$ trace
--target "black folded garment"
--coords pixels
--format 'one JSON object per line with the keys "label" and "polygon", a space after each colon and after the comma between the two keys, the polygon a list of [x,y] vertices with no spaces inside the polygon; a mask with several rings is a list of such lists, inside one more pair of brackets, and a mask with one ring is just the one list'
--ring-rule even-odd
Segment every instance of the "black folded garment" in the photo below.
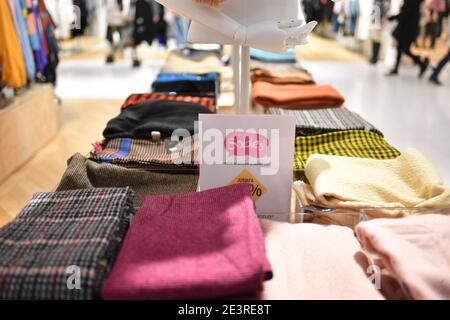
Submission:
{"label": "black folded garment", "polygon": [[128,108],[122,111],[120,115],[110,121],[103,133],[106,139],[122,138],[145,139],[152,139],[152,132],[156,131],[160,132],[162,139],[170,138],[176,129],[187,129],[193,136],[194,132],[194,122],[198,120],[198,114],[213,114],[210,110],[198,104],[185,102],[156,100],[152,100]]}

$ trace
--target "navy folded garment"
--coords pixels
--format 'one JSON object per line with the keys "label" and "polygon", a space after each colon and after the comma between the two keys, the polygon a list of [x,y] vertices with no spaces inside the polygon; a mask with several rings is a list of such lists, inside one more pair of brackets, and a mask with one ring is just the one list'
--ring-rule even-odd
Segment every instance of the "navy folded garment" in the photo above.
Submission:
{"label": "navy folded garment", "polygon": [[220,89],[220,77],[218,73],[197,74],[181,73],[175,73],[161,72],[152,85],[153,92],[162,93],[174,92],[180,94],[188,92],[191,93],[219,93]]}
{"label": "navy folded garment", "polygon": [[186,102],[159,100],[151,100],[128,108],[124,110],[115,118],[109,121],[103,133],[105,139],[123,138],[144,139],[152,139],[152,132],[156,131],[160,132],[162,139],[170,138],[176,129],[187,129],[193,136],[194,132],[194,122],[198,120],[198,114],[213,114],[209,109],[199,104]]}

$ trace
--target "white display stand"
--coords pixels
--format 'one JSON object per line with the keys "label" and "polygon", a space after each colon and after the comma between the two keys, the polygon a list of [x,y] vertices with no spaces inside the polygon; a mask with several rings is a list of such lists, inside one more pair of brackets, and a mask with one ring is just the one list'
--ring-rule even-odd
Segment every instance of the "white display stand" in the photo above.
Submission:
{"label": "white display stand", "polygon": [[249,89],[250,71],[250,48],[247,46],[242,46],[234,45],[233,48],[232,58],[233,78],[235,94],[234,93],[235,99],[236,113],[240,115],[245,115],[250,113],[250,93]]}
{"label": "white display stand", "polygon": [[233,50],[233,61],[234,72],[238,71],[234,78],[235,82],[237,114],[248,114],[250,108],[249,85],[249,64],[249,53],[250,47],[273,52],[282,52],[291,47],[307,43],[307,38],[317,24],[316,22],[306,23],[299,0],[226,0],[217,8],[198,3],[192,0],[155,0],[172,10],[192,20],[187,41],[195,43],[205,43],[228,44],[241,47]]}

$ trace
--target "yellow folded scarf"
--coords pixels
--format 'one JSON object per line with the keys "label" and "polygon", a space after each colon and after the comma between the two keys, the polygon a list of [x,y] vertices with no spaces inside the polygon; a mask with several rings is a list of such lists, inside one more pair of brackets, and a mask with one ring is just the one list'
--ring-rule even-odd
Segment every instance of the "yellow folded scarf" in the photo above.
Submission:
{"label": "yellow folded scarf", "polygon": [[[410,149],[395,160],[379,160],[321,155],[314,155],[309,158],[306,165],[306,175],[317,200],[315,204],[330,208],[356,209],[365,208],[424,208],[437,209],[450,208],[450,189],[445,186],[437,171],[426,157],[416,149]],[[391,211],[396,216],[407,216],[407,210]],[[380,212],[379,216],[386,216],[386,211]]]}

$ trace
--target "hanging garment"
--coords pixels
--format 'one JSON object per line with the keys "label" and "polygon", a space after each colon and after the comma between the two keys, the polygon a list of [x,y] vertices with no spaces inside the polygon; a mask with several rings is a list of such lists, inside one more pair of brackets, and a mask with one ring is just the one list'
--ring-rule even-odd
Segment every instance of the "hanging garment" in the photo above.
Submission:
{"label": "hanging garment", "polygon": [[263,298],[267,300],[380,300],[385,299],[369,278],[371,274],[367,272],[368,263],[361,251],[361,247],[351,228],[335,226],[326,227],[313,224],[290,224],[265,220],[261,220],[261,225],[264,233],[268,258],[273,268],[274,278],[265,283]]}
{"label": "hanging garment", "polygon": [[[67,40],[71,38],[72,34],[72,28],[80,28],[84,26],[84,22],[82,3],[80,7],[76,0],[45,0],[45,3],[57,27],[55,32],[57,39]],[[74,3],[78,5],[77,7],[74,7]],[[76,16],[79,12],[80,16]],[[83,19],[78,19],[80,17]]]}
{"label": "hanging garment", "polygon": [[136,216],[124,242],[112,271],[103,288],[102,295],[104,299],[136,299],[141,300],[156,299],[160,300],[197,299],[257,298],[263,288],[263,282],[272,277],[272,271],[265,252],[264,238],[255,211],[255,207],[248,184],[241,184],[197,193],[167,196],[157,196],[147,197]]}
{"label": "hanging garment", "polygon": [[174,73],[160,72],[152,85],[153,92],[160,93],[169,93],[174,92],[178,94],[182,94],[187,92],[192,93],[211,93],[218,94],[220,90],[220,75],[217,73],[200,74],[178,73]]}
{"label": "hanging garment", "polygon": [[167,94],[151,93],[149,94],[144,93],[140,94],[133,94],[128,97],[122,105],[121,110],[124,110],[132,106],[141,104],[151,100],[161,100],[174,101],[194,103],[201,105],[207,108],[214,113],[216,112],[216,99],[213,97],[207,97],[186,95],[175,95]]}
{"label": "hanging garment", "polygon": [[30,82],[34,80],[36,72],[36,68],[28,34],[26,24],[25,17],[21,8],[19,4],[14,0],[9,0],[9,4],[12,16],[13,16],[18,37],[19,37],[24,61],[25,63],[27,78]]}
{"label": "hanging garment", "polygon": [[44,35],[44,39],[48,51],[46,56],[47,60],[47,63],[44,69],[40,78],[41,82],[51,83],[56,86],[56,69],[59,63],[59,46],[56,38],[55,29],[55,25],[47,9],[43,0],[40,0],[38,6],[39,14],[39,18]]}
{"label": "hanging garment", "polygon": [[348,131],[340,131],[316,136],[300,137],[296,138],[295,155],[294,170],[303,170],[309,157],[316,154],[342,156],[361,158],[385,160],[386,159],[394,159],[400,156],[400,152],[388,144],[383,137],[376,133],[368,131],[346,130]]}
{"label": "hanging garment", "polygon": [[13,17],[7,1],[0,1],[0,64],[2,68],[0,81],[12,88],[18,89],[26,84],[27,80],[26,70],[19,38],[16,32],[14,25]]}
{"label": "hanging garment", "polygon": [[[450,217],[442,215],[435,215],[431,214],[400,219],[378,219],[368,222],[361,223],[356,230],[358,237],[362,243],[365,251],[378,267],[387,271],[387,273],[405,285],[411,298],[418,300],[450,300]],[[381,281],[381,288],[385,287]]]}
{"label": "hanging garment", "polygon": [[371,124],[362,118],[359,114],[352,112],[346,108],[342,107],[337,109],[309,110],[291,110],[276,108],[271,108],[266,110],[266,113],[272,115],[289,115],[295,117],[296,127],[296,136],[309,136],[345,130],[356,130],[371,131],[380,135],[383,136],[382,132],[380,131]]}
{"label": "hanging garment", "polygon": [[137,105],[123,110],[120,115],[108,122],[107,126],[103,133],[105,139],[122,138],[145,139],[152,140],[152,131],[159,131],[162,139],[170,138],[175,130],[180,129],[186,129],[192,136],[194,133],[194,122],[198,120],[198,114],[211,114],[212,112],[200,105],[192,103],[156,100],[146,102],[141,105]]}
{"label": "hanging garment", "polygon": [[[45,193],[37,193],[13,222],[0,230],[0,299],[11,300],[23,299],[30,300],[86,300],[99,299],[102,285],[114,262],[117,251],[128,228],[134,211],[132,204],[133,192],[128,188],[95,189]],[[80,272],[80,290],[71,290],[68,284],[70,275],[75,273]]]}
{"label": "hanging garment", "polygon": [[111,139],[93,149],[90,154],[90,159],[102,163],[110,163],[128,167],[154,168],[154,170],[163,170],[172,171],[177,169],[194,170],[198,162],[198,136],[183,139],[178,145],[167,141],[154,142],[150,140],[143,140],[127,138],[121,138]]}
{"label": "hanging garment", "polygon": [[[328,208],[338,208],[357,209],[364,208],[424,208],[437,209],[450,208],[450,190],[444,184],[438,173],[428,159],[415,149],[411,149],[394,159],[381,161],[376,159],[375,154],[371,157],[366,159],[334,156],[319,154],[312,155],[307,162],[305,172],[306,176],[319,203]],[[392,213],[398,216],[405,216],[407,212],[400,210]],[[381,154],[385,159],[389,159],[389,153]]]}
{"label": "hanging garment", "polygon": [[147,42],[150,46],[151,45],[155,36],[156,27],[153,20],[154,18],[153,4],[152,1],[146,0],[135,0],[134,4],[135,10],[134,26],[133,31],[133,35],[134,45],[137,46],[143,42]]}
{"label": "hanging garment", "polygon": [[33,50],[36,68],[36,72],[43,72],[47,63],[47,51],[49,50],[44,47],[43,38],[44,37],[41,24],[39,19],[39,15],[38,8],[34,5],[32,0],[20,0],[22,9],[28,13],[27,18],[27,28],[30,39],[31,46]]}
{"label": "hanging garment", "polygon": [[80,154],[75,154],[68,162],[68,166],[58,186],[56,191],[61,191],[83,189],[122,187],[129,187],[136,193],[133,202],[135,207],[140,207],[145,197],[151,195],[174,194],[192,192],[197,191],[198,181],[198,175],[192,174],[171,174],[156,172],[140,169],[130,169],[108,164],[99,164],[89,160]]}
{"label": "hanging garment", "polygon": [[290,109],[312,109],[335,108],[341,107],[345,101],[344,97],[334,88],[328,85],[278,85],[262,81],[258,81],[253,84],[252,94],[253,102],[267,108],[276,107]]}

